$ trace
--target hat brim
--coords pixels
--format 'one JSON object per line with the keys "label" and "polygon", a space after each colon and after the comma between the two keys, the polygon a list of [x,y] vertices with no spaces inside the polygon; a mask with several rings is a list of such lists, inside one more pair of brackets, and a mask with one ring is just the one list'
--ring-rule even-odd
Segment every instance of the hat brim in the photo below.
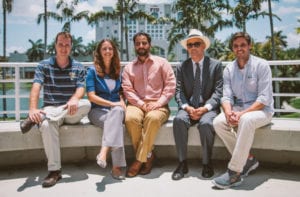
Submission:
{"label": "hat brim", "polygon": [[207,37],[203,36],[192,36],[190,37],[189,37],[181,41],[180,40],[180,44],[181,44],[183,48],[187,49],[187,41],[190,39],[194,38],[198,38],[202,40],[205,44],[205,50],[206,50],[208,49],[210,45],[210,41]]}

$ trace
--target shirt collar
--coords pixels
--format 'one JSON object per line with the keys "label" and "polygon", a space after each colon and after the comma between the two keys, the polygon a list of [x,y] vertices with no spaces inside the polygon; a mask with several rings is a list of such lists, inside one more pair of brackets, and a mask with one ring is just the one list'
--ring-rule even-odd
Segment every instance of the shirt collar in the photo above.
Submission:
{"label": "shirt collar", "polygon": [[192,60],[193,64],[193,66],[196,66],[196,63],[200,63],[199,64],[201,68],[203,66],[204,58],[204,57],[198,62],[196,62]]}
{"label": "shirt collar", "polygon": [[[146,62],[151,61],[153,62],[153,55],[149,54],[148,58],[146,59],[144,63],[148,63]],[[139,60],[138,58],[137,58],[133,60],[133,65],[135,65],[142,64]]]}

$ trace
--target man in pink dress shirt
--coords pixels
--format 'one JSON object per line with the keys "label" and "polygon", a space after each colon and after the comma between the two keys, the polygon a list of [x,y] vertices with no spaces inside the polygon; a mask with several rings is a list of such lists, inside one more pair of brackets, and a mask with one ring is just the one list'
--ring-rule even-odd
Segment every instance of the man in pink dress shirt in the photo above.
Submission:
{"label": "man in pink dress shirt", "polygon": [[168,104],[175,92],[176,82],[174,72],[171,66],[166,59],[156,56],[150,54],[151,43],[151,39],[150,35],[144,32],[138,32],[133,38],[137,58],[132,62],[125,66],[122,77],[122,86],[124,94],[128,102],[128,105],[126,110],[125,121],[126,128],[130,135],[133,146],[136,156],[136,158],[129,168],[126,174],[127,177],[133,177],[139,174],[144,175],[150,174],[155,156],[153,152],[154,147],[153,146],[157,133],[163,123],[167,121],[170,114]]}

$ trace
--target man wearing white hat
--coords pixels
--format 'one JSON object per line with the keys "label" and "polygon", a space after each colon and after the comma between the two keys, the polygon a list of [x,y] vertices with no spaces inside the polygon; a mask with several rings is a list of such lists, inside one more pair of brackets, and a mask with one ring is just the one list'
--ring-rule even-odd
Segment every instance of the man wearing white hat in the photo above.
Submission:
{"label": "man wearing white hat", "polygon": [[188,173],[187,154],[188,134],[188,130],[191,126],[196,124],[199,131],[202,150],[202,162],[203,166],[202,171],[202,177],[209,178],[213,176],[214,172],[211,160],[215,133],[213,126],[213,120],[220,111],[220,99],[222,96],[222,88],[223,84],[222,71],[223,71],[221,62],[211,58],[205,55],[205,50],[209,48],[210,44],[210,40],[199,31],[195,29],[191,29],[187,38],[181,41],[181,45],[188,51],[190,57],[177,67],[176,73],[177,75],[175,99],[178,104],[179,109],[173,121],[173,130],[179,162],[178,166],[172,175],[172,180],[179,180],[183,178],[184,174]]}

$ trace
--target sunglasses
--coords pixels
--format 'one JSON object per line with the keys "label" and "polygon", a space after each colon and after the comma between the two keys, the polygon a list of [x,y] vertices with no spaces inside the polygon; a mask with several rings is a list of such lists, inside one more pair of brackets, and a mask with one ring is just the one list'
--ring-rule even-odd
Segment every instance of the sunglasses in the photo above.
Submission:
{"label": "sunglasses", "polygon": [[196,48],[200,47],[202,43],[200,42],[195,42],[193,43],[187,43],[187,48],[192,48],[194,46]]}

